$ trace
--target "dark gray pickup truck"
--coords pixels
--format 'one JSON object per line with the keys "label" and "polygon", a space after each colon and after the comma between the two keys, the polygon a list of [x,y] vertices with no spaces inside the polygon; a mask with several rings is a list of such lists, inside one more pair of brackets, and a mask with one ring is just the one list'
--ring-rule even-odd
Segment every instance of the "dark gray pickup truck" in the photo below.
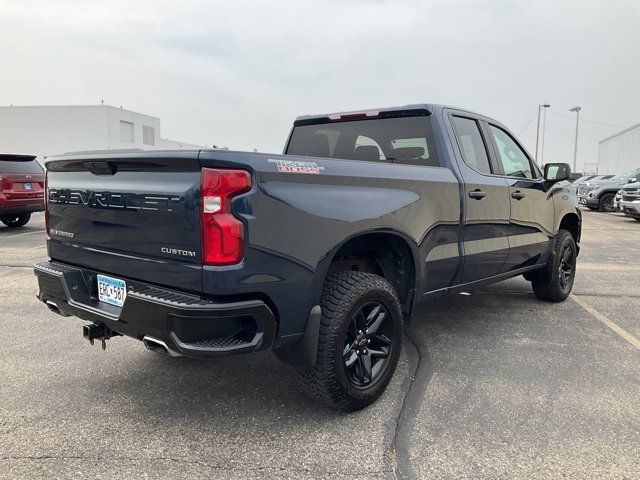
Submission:
{"label": "dark gray pickup truck", "polygon": [[34,266],[39,285],[38,298],[56,313],[89,321],[82,332],[92,343],[123,334],[137,338],[148,348],[177,356],[203,357],[271,349],[284,362],[295,366],[308,393],[338,410],[360,409],[377,399],[389,382],[399,359],[403,322],[420,302],[520,275],[531,281],[536,296],[547,301],[563,301],[572,290],[581,231],[581,216],[566,164],[548,164],[542,173],[512,133],[497,121],[465,110],[435,105],[413,105],[375,110],[299,117],[295,122],[283,155],[210,150],[104,152],[58,156],[47,161],[47,197],[48,260]]}

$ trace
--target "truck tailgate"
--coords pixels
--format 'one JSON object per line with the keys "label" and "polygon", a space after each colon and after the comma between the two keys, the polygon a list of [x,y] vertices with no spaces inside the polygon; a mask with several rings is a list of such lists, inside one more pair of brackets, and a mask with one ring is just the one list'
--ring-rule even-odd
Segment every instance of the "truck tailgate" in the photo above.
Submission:
{"label": "truck tailgate", "polygon": [[200,168],[197,151],[180,152],[153,152],[59,157],[47,163],[47,203],[50,239],[48,243],[50,257],[55,260],[87,267],[122,278],[135,277],[135,279],[184,290],[201,291],[201,271],[199,197],[200,193]]}

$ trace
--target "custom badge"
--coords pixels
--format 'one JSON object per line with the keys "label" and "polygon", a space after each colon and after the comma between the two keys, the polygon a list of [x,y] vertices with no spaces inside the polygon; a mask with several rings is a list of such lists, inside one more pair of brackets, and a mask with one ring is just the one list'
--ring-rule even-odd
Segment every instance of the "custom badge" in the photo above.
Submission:
{"label": "custom badge", "polygon": [[268,159],[268,162],[275,163],[279,172],[284,173],[320,174],[324,167],[318,166],[316,162],[292,161],[288,160],[274,159]]}

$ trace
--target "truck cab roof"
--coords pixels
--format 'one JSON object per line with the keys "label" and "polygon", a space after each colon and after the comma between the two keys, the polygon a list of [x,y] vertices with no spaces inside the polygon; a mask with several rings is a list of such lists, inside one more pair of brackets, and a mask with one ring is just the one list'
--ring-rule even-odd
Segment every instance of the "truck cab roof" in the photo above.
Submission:
{"label": "truck cab roof", "polygon": [[430,115],[445,108],[449,108],[474,114],[474,115],[483,116],[475,112],[449,105],[421,103],[419,104],[410,104],[402,106],[397,106],[366,109],[354,111],[348,111],[329,113],[305,115],[299,116],[295,119],[294,124],[296,126],[315,123],[323,123],[332,121],[351,120],[362,118],[371,118],[391,116],[407,116],[425,114]]}

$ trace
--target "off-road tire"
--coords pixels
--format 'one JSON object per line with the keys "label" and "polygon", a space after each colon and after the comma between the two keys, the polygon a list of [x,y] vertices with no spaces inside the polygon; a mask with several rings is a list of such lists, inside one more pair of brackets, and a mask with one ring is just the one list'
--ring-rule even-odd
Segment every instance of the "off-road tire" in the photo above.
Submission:
{"label": "off-road tire", "polygon": [[611,212],[615,211],[614,201],[615,199],[615,194],[611,193],[603,194],[599,201],[599,211],[604,212]]}
{"label": "off-road tire", "polygon": [[[402,343],[402,315],[399,300],[393,287],[384,279],[374,274],[351,271],[344,271],[330,275],[325,282],[321,299],[322,314],[318,342],[316,363],[313,367],[306,369],[296,369],[306,394],[334,409],[342,411],[353,411],[361,409],[373,403],[384,391],[391,379],[397,365]],[[356,387],[348,378],[343,358],[348,329],[354,316],[368,301],[382,304],[390,315],[390,327],[393,335],[392,342],[386,365],[371,385]]]}
{"label": "off-road tire", "polygon": [[[535,295],[540,299],[553,302],[560,302],[565,300],[569,295],[574,284],[576,265],[577,247],[573,237],[570,232],[560,229],[554,240],[553,249],[546,266],[536,272],[537,274],[532,276],[532,285]],[[563,263],[563,255],[568,248],[570,251],[570,262],[572,270],[570,280],[563,285],[561,267]]]}
{"label": "off-road tire", "polygon": [[26,213],[15,215],[9,215],[0,217],[0,221],[10,228],[16,228],[21,227],[27,224],[30,221],[31,213]]}

